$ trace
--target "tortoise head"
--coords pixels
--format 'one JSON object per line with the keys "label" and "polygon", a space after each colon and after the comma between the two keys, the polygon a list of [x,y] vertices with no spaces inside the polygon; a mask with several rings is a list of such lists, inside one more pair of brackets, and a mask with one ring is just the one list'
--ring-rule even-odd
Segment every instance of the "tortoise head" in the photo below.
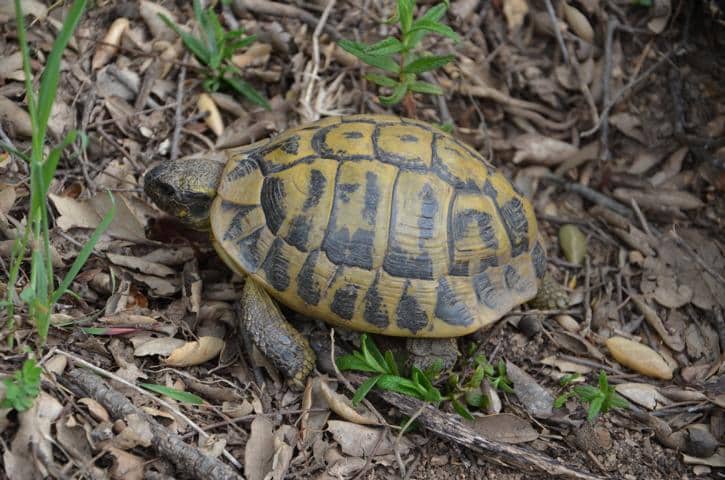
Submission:
{"label": "tortoise head", "polygon": [[224,165],[214,160],[206,158],[186,158],[160,164],[147,172],[144,178],[144,189],[146,194],[164,211],[178,218],[184,223],[195,229],[202,230],[208,230],[211,203],[215,196],[222,173]]}

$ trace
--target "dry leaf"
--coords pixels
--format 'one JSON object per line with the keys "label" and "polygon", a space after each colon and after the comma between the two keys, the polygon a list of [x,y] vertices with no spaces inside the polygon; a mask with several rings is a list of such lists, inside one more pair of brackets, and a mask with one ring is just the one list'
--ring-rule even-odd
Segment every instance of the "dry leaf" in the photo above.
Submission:
{"label": "dry leaf", "polygon": [[5,472],[10,480],[24,480],[36,478],[45,478],[49,473],[39,458],[52,459],[53,457],[51,426],[57,419],[63,409],[63,405],[53,397],[41,391],[31,408],[18,414],[18,422],[20,426],[12,441],[9,449],[4,452],[3,457]]}
{"label": "dry leaf", "polygon": [[[383,430],[348,422],[336,420],[330,420],[328,423],[328,430],[339,444],[343,452],[348,455],[359,457],[367,457],[373,454],[374,450],[376,456],[386,455],[393,452],[393,443]],[[409,451],[411,446],[410,441],[404,436],[398,446],[398,451],[401,455],[405,455]]]}
{"label": "dry leaf", "polygon": [[668,190],[646,191],[624,188],[616,188],[613,193],[616,198],[625,202],[629,203],[630,199],[634,199],[642,209],[659,209],[666,207],[684,209],[695,209],[703,207],[704,203],[696,196],[688,192],[676,190]]}
{"label": "dry leaf", "polygon": [[725,468],[725,448],[718,448],[718,452],[711,456],[706,458],[701,458],[683,454],[683,461],[687,464],[691,464],[706,465],[715,468]]}
{"label": "dry leaf", "polygon": [[345,396],[337,393],[330,388],[325,381],[320,381],[319,387],[322,395],[331,409],[341,417],[346,420],[359,424],[368,425],[378,425],[379,423],[375,417],[363,406],[361,405],[356,408],[352,406],[352,401]]}
{"label": "dry leaf", "polygon": [[576,8],[567,3],[563,3],[564,17],[574,33],[582,39],[590,43],[592,43],[594,39],[594,34],[592,26],[586,16]]}
{"label": "dry leaf", "polygon": [[627,399],[650,410],[654,410],[661,405],[670,405],[672,402],[662,395],[656,387],[650,384],[638,383],[624,383],[615,385],[615,391]]}
{"label": "dry leaf", "polygon": [[135,342],[140,337],[133,337],[131,340],[134,345],[134,356],[141,356],[158,355],[166,357],[170,355],[175,351],[184,346],[187,342],[181,339],[170,337],[155,338],[147,339],[138,344]]}
{"label": "dry leaf", "polygon": [[32,128],[30,116],[27,112],[13,101],[1,95],[0,96],[0,122],[11,127],[13,129],[7,133],[10,135],[21,135],[27,137],[31,137],[32,133]]}
{"label": "dry leaf", "polygon": [[681,337],[676,333],[670,334],[665,327],[662,321],[655,310],[646,303],[642,297],[635,295],[631,298],[639,310],[644,316],[647,322],[658,334],[662,339],[666,345],[676,352],[680,352],[684,350],[684,343]]}
{"label": "dry leaf", "polygon": [[77,401],[81,404],[86,405],[91,416],[95,419],[100,422],[110,422],[111,420],[110,416],[105,408],[99,402],[94,399],[90,398],[82,398]]}
{"label": "dry leaf", "polygon": [[513,363],[506,361],[506,372],[508,376],[512,381],[515,394],[529,412],[535,416],[545,417],[551,415],[553,409],[554,399],[553,395],[547,390],[539,385],[534,378],[529,375]]}
{"label": "dry leaf", "polygon": [[605,342],[608,349],[616,361],[625,366],[646,376],[668,380],[672,378],[673,374],[673,370],[667,363],[658,353],[647,346],[631,340],[621,337],[612,337]]}
{"label": "dry leaf", "polygon": [[638,141],[643,144],[646,144],[646,140],[642,132],[639,127],[641,127],[641,122],[639,118],[628,112],[623,112],[609,116],[609,123],[619,130],[623,134]]}
{"label": "dry leaf", "polygon": [[235,55],[232,56],[232,63],[241,69],[252,66],[264,66],[268,60],[272,51],[272,47],[270,44],[258,42],[251,45],[244,53]]}
{"label": "dry leaf", "polygon": [[125,18],[121,17],[113,21],[101,43],[99,43],[94,54],[91,67],[94,71],[108,63],[113,56],[117,53],[121,38],[124,32],[129,26],[129,20]]}
{"label": "dry leaf", "polygon": [[502,414],[492,415],[481,417],[475,417],[474,420],[467,420],[465,423],[488,440],[498,442],[513,444],[529,442],[538,439],[538,433],[533,428],[529,422],[515,415],[506,413]]}
{"label": "dry leaf", "polygon": [[170,366],[185,367],[202,364],[216,357],[222,349],[224,345],[224,340],[220,338],[209,336],[201,336],[198,341],[192,341],[177,349],[166,359],[165,363]]}
{"label": "dry leaf", "polygon": [[166,266],[137,257],[117,254],[109,252],[106,255],[111,262],[117,265],[135,270],[147,274],[161,277],[172,276],[176,274],[176,271]]}
{"label": "dry leaf", "polygon": [[503,11],[507,21],[509,32],[512,32],[518,29],[523,23],[525,17],[529,10],[527,0],[503,0]]}
{"label": "dry leaf", "polygon": [[[42,20],[46,18],[48,8],[43,1],[31,0],[21,0],[20,3],[24,15],[28,15],[30,14]],[[6,16],[15,20],[15,3],[12,1],[6,0],[4,1],[0,1],[0,16]]]}
{"label": "dry leaf", "polygon": [[525,161],[548,166],[558,165],[579,152],[578,148],[568,143],[549,137],[533,133],[529,133],[520,135],[511,141],[517,150],[513,158],[513,162],[517,164]]}
{"label": "dry leaf", "polygon": [[115,447],[109,446],[106,450],[114,457],[114,461],[110,471],[113,479],[132,480],[143,480],[144,476],[144,472],[145,460],[142,458]]}
{"label": "dry leaf", "polygon": [[0,182],[0,214],[7,214],[13,206],[17,198],[15,188],[13,185],[5,184]]}
{"label": "dry leaf", "polygon": [[212,98],[206,92],[199,95],[197,102],[197,107],[200,112],[205,112],[207,114],[204,120],[209,128],[214,132],[217,137],[221,136],[224,131],[224,124],[220,113]]}
{"label": "dry leaf", "polygon": [[247,480],[264,480],[266,475],[272,470],[272,461],[274,453],[274,444],[273,425],[271,421],[263,416],[258,416],[252,421],[251,428],[251,432],[245,448],[244,463],[244,472]]}
{"label": "dry leaf", "polygon": [[[176,17],[172,12],[156,2],[145,0],[141,0],[139,7],[139,14],[143,19],[156,40],[165,40],[171,42],[177,41],[177,34],[170,28],[166,24],[158,15],[164,15],[174,23],[178,25]],[[184,31],[184,27],[180,27]]]}

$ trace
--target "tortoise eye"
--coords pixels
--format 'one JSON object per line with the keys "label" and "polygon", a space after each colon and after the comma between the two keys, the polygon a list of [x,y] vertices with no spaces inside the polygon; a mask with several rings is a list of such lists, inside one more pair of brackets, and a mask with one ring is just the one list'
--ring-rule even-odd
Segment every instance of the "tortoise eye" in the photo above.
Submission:
{"label": "tortoise eye", "polygon": [[163,196],[167,197],[171,197],[175,195],[176,194],[176,190],[170,185],[166,183],[162,182],[160,182],[157,187],[159,193]]}

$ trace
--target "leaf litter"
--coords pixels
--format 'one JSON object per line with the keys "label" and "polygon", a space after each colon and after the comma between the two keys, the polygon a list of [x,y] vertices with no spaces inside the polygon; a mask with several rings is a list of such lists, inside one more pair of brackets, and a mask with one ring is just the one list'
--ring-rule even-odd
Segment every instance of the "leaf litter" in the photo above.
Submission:
{"label": "leaf litter", "polygon": [[[525,335],[508,323],[457,342],[465,357],[472,343],[493,359],[505,358],[515,394],[502,394],[486,384],[496,415],[476,414],[473,429],[491,440],[520,442],[598,475],[616,471],[630,479],[708,473],[723,466],[723,452],[699,448],[701,430],[722,441],[722,416],[712,410],[725,404],[721,383],[725,298],[725,248],[723,244],[722,147],[716,143],[725,133],[725,115],[715,73],[723,61],[703,33],[709,25],[683,36],[686,9],[629,7],[612,13],[603,2],[561,2],[550,13],[544,5],[512,0],[493,3],[453,0],[448,23],[465,38],[458,47],[441,41],[439,53],[456,52],[456,63],[436,73],[446,98],[415,97],[419,119],[438,124],[453,120],[456,135],[488,155],[534,199],[549,260],[548,271],[577,298],[565,312],[548,312],[540,320],[541,329]],[[51,189],[53,224],[51,243],[66,266],[108,209],[110,188],[119,211],[60,307],[51,334],[51,348],[66,349],[132,383],[189,384],[210,402],[222,391],[235,393],[238,400],[224,403],[227,415],[178,403],[169,411],[148,406],[148,399],[126,385],[112,384],[137,404],[166,417],[169,431],[189,432],[180,411],[201,425],[212,425],[217,439],[196,442],[205,453],[227,459],[225,452],[243,460],[247,478],[302,476],[351,478],[369,471],[380,478],[409,467],[413,478],[483,477],[518,478],[516,469],[498,466],[421,430],[401,436],[366,407],[352,406],[343,383],[314,377],[301,395],[272,380],[239,348],[233,320],[241,280],[226,270],[203,236],[195,236],[148,204],[137,183],[148,167],[171,156],[251,143],[304,121],[332,113],[382,110],[374,94],[360,82],[360,63],[336,47],[327,27],[318,38],[320,54],[315,61],[311,36],[323,11],[312,4],[286,9],[274,2],[236,2],[221,7],[226,28],[243,26],[260,39],[232,60],[270,100],[270,113],[219,92],[207,94],[199,87],[198,64],[174,44],[178,37],[158,16],[159,11],[187,29],[195,28],[191,8],[163,7],[146,0],[113,13],[90,12],[66,55],[59,99],[53,110],[53,135],[80,126],[88,133],[88,154],[64,157]],[[124,432],[111,432],[109,411],[94,398],[69,396],[56,384],[45,384],[32,413],[2,418],[0,432],[9,447],[3,459],[11,479],[85,468],[114,477],[137,478],[156,469],[146,451],[132,448],[150,440],[128,415]],[[574,372],[583,375],[575,384],[592,383],[603,368],[617,391],[645,410],[642,418],[614,411],[586,429],[586,408],[571,399],[561,409],[551,408],[563,377]],[[0,56],[0,127],[16,146],[25,147],[29,126],[16,45],[4,44]],[[0,156],[0,243],[3,263],[28,213],[27,174],[19,160]],[[392,2],[372,2],[362,21],[358,4],[337,1],[325,24],[344,37],[379,41],[377,18],[389,18]],[[49,11],[38,2],[21,2],[38,20],[31,29],[41,59],[58,27],[63,8]],[[557,233],[565,226],[578,229],[574,245],[559,246]],[[113,441],[98,445],[86,442],[81,432],[101,433],[105,428]],[[687,38],[694,55],[678,55],[671,38]],[[638,25],[654,33],[641,43],[627,40]],[[401,420],[394,406],[380,409],[391,424]],[[297,322],[306,333],[327,332],[320,324]],[[56,355],[44,363],[59,378],[67,367],[55,364]],[[37,437],[35,458],[18,445]],[[21,312],[18,333],[28,338],[30,324]],[[610,40],[606,18],[619,18]],[[0,294],[7,289],[5,271],[0,269]],[[57,411],[72,398],[71,411]],[[573,449],[558,438],[572,438]],[[650,421],[654,435],[641,427]]]}

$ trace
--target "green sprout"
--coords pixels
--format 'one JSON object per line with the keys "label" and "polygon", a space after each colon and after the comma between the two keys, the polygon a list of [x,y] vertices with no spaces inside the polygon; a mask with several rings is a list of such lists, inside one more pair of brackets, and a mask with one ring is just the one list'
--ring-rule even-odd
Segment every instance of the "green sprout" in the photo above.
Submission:
{"label": "green sprout", "polygon": [[15,372],[11,378],[7,378],[3,380],[5,387],[5,393],[4,397],[0,403],[0,408],[11,408],[21,412],[28,410],[32,405],[34,400],[38,395],[40,391],[41,368],[36,363],[34,359],[27,359],[20,370]]}
{"label": "green sprout", "polygon": [[256,39],[255,35],[244,36],[245,32],[243,28],[230,31],[225,31],[212,7],[202,11],[200,0],[194,0],[193,4],[196,21],[200,30],[200,36],[196,37],[184,31],[165,15],[159,14],[162,20],[179,35],[187,49],[196,57],[199,62],[206,66],[203,88],[210,92],[214,92],[225,86],[242,95],[252,102],[270,111],[270,106],[266,99],[247,82],[243,79],[241,70],[232,63],[231,59],[235,52],[251,45]]}
{"label": "green sprout", "polygon": [[368,73],[366,79],[380,86],[391,90],[391,94],[380,96],[380,102],[385,105],[396,105],[414,92],[437,95],[443,94],[443,90],[438,86],[418,79],[419,74],[437,69],[454,60],[454,55],[433,55],[417,49],[425,35],[433,33],[446,37],[458,42],[460,37],[448,26],[440,22],[448,7],[447,3],[440,3],[432,7],[417,19],[412,18],[416,0],[398,0],[396,14],[389,23],[400,23],[400,38],[389,37],[370,45],[344,39],[338,42],[339,46],[369,65],[383,70],[385,74]]}
{"label": "green sprout", "polygon": [[[607,376],[605,372],[601,369],[598,380],[598,387],[587,385],[576,386],[572,387],[555,399],[554,408],[561,408],[570,397],[575,396],[583,403],[589,404],[587,418],[591,423],[601,414],[606,413],[615,408],[629,408],[629,403],[615,391],[614,387],[609,385]],[[578,374],[564,376],[560,382],[564,386],[568,386],[580,376]]]}

